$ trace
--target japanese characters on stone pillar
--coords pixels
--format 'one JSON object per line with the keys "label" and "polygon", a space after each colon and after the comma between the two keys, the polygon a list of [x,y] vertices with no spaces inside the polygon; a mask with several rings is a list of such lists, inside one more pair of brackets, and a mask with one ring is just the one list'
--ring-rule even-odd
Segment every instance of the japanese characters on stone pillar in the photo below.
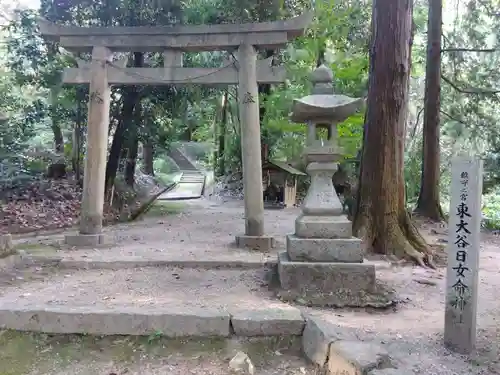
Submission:
{"label": "japanese characters on stone pillar", "polygon": [[481,202],[483,170],[482,160],[472,157],[462,157],[452,160],[452,170],[451,197],[449,217],[448,262],[446,284],[445,325],[444,336],[445,345],[451,349],[460,353],[469,353],[474,349],[476,338],[477,297],[481,214]]}

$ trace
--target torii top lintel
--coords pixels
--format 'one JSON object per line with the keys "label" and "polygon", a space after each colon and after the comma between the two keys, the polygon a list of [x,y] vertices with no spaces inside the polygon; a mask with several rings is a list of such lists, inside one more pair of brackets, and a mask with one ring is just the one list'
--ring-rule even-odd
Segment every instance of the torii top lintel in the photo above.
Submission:
{"label": "torii top lintel", "polygon": [[242,44],[250,44],[264,48],[276,48],[285,45],[288,41],[301,36],[311,21],[313,16],[310,11],[297,17],[282,21],[253,23],[187,26],[189,25],[171,26],[109,27],[85,27],[56,25],[43,19],[38,20],[42,35],[60,43],[62,47],[75,52],[89,52],[96,46],[106,47],[115,52],[148,52],[163,51],[167,49],[176,49],[182,51],[204,51],[225,50],[235,48]]}

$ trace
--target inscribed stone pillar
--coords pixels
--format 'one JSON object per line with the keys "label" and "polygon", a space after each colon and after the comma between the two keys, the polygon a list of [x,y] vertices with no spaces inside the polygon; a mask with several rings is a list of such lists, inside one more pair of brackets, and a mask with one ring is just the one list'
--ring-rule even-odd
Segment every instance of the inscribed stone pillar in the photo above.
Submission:
{"label": "inscribed stone pillar", "polygon": [[238,88],[241,134],[241,142],[243,169],[244,187],[245,217],[245,234],[248,236],[262,236],[264,233],[264,218],[262,172],[259,108],[259,103],[256,68],[257,58],[257,53],[252,45],[245,44],[240,46],[238,50],[238,59],[239,67],[238,72],[239,84]]}
{"label": "inscribed stone pillar", "polygon": [[89,91],[90,95],[88,107],[87,148],[85,160],[84,181],[80,227],[80,234],[90,235],[95,234],[100,234],[102,229],[106,162],[107,156],[110,98],[110,89],[107,76],[107,64],[111,59],[112,55],[109,49],[102,47],[94,47],[92,55],[90,85]]}
{"label": "inscribed stone pillar", "polygon": [[477,157],[461,157],[452,160],[451,197],[449,215],[448,261],[447,272],[444,339],[446,347],[463,354],[468,354],[473,351],[476,341],[476,319],[477,311],[480,238],[482,182],[483,176],[483,162]]}

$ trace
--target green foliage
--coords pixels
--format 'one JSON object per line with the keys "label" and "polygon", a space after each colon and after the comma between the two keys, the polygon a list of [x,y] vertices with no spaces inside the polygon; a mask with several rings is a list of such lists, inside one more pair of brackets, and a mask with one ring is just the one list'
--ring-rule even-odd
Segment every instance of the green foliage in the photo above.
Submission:
{"label": "green foliage", "polygon": [[[71,134],[75,128],[85,134],[88,94],[87,88],[60,84],[62,68],[76,65],[75,58],[88,59],[88,54],[71,55],[56,44],[41,38],[36,22],[38,15],[58,24],[110,26],[115,25],[171,25],[181,22],[187,24],[214,24],[278,20],[301,14],[311,8],[311,1],[189,0],[111,0],[104,2],[81,0],[77,2],[42,0],[39,10],[18,10],[0,36],[3,42],[0,46],[0,110],[5,117],[0,123],[0,148],[3,176],[11,175],[17,170],[28,175],[44,168],[46,161],[40,164],[27,151],[52,148],[58,132],[64,137],[64,157],[69,158],[75,148]],[[486,158],[485,190],[494,192],[499,181],[500,133],[497,125],[500,121],[498,90],[500,86],[499,59],[500,22],[497,0],[454,0],[445,3],[445,28],[443,40],[443,74],[441,128],[441,192],[445,202],[448,198],[450,158],[459,150],[472,149]],[[305,125],[291,123],[289,115],[293,100],[310,94],[309,75],[320,61],[331,67],[335,78],[335,93],[363,98],[367,93],[371,4],[365,1],[325,0],[314,2],[314,19],[304,36],[292,41],[283,51],[261,51],[262,58],[272,53],[277,61],[285,64],[288,74],[287,83],[271,87],[270,93],[259,98],[264,107],[264,116],[261,125],[263,142],[267,144],[274,158],[292,161],[299,160],[304,147]],[[126,137],[136,134],[139,141],[153,142],[155,157],[154,172],[166,181],[171,181],[173,168],[164,161],[164,155],[174,142],[190,140],[213,143],[218,141],[222,132],[224,136],[224,158],[226,171],[241,169],[240,130],[237,89],[195,86],[177,87],[160,85],[144,87],[113,87],[110,117],[113,133],[117,124],[126,123]],[[416,202],[420,185],[423,92],[425,69],[427,14],[427,0],[414,0],[415,33],[412,54],[412,74],[405,160],[405,174],[407,201],[411,205]],[[348,159],[356,157],[362,145],[364,113],[357,113],[338,126],[339,141]],[[221,67],[228,53],[222,52],[184,53],[184,66]],[[137,91],[139,96],[132,105],[141,105],[138,116],[126,117],[127,101]],[[149,66],[162,66],[162,56],[157,53],[148,53],[143,55]],[[494,193],[487,196],[489,211],[484,215],[491,216],[495,209]],[[227,90],[229,97],[225,116],[221,100]],[[213,164],[213,154],[209,152],[204,154],[204,164]],[[134,56],[122,54],[132,64]],[[469,49],[488,50],[480,53]]]}
{"label": "green foliage", "polygon": [[[280,147],[273,152],[277,157],[294,161],[301,155],[305,136],[305,125],[291,123],[288,117],[293,100],[309,94],[311,87],[309,76],[323,52],[325,60],[334,73],[335,93],[360,97],[365,95],[368,75],[368,54],[366,48],[368,37],[369,7],[362,2],[351,4],[335,1],[323,1],[316,4],[314,21],[306,35],[290,44],[283,58],[288,70],[289,82],[275,89],[269,97],[260,99],[265,101],[266,113],[264,124],[271,138],[266,140],[270,148]],[[343,146],[346,157],[351,158],[357,155],[362,143],[364,113],[358,113],[339,125],[339,142]]]}
{"label": "green foliage", "polygon": [[496,189],[489,193],[483,196],[483,205],[482,210],[483,218],[482,223],[485,228],[498,230],[500,227],[500,188],[496,188]]}

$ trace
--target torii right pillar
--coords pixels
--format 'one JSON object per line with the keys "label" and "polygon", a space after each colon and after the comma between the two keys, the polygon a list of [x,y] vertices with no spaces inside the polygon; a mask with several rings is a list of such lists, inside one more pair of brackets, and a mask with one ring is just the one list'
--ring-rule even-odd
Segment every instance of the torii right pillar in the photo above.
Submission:
{"label": "torii right pillar", "polygon": [[263,251],[267,251],[274,247],[275,242],[273,237],[264,235],[264,215],[261,149],[260,132],[259,100],[256,69],[257,61],[257,52],[253,45],[247,44],[241,44],[238,50],[238,75],[239,81],[238,92],[241,135],[241,146],[243,169],[244,199],[245,213],[245,234],[236,236],[236,243],[238,247],[250,248]]}

